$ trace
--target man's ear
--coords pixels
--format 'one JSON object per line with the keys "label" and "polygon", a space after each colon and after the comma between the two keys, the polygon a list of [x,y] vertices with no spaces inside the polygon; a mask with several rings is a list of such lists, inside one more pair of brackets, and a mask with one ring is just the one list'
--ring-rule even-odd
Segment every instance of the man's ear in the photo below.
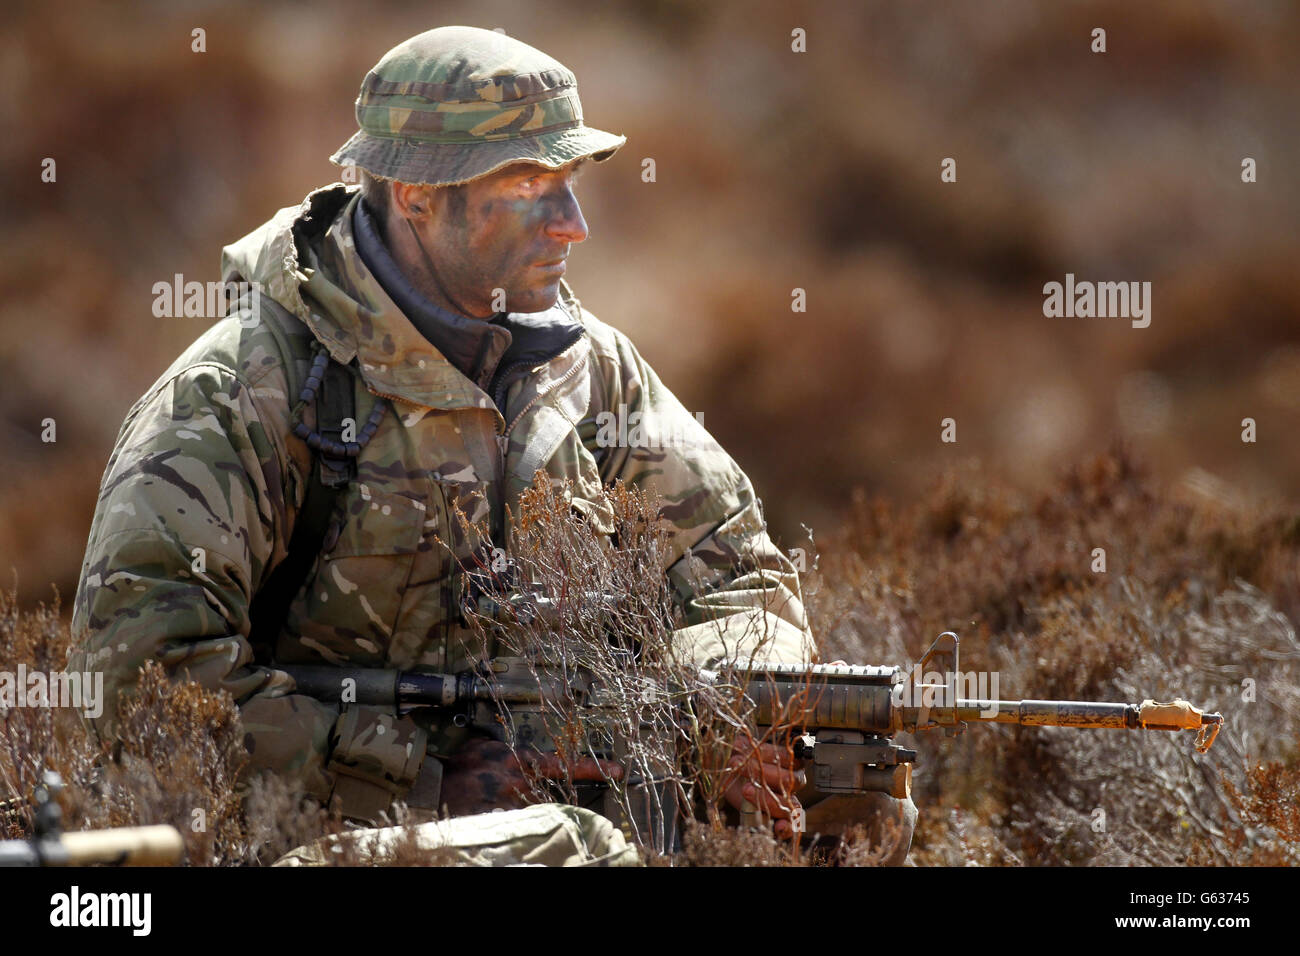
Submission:
{"label": "man's ear", "polygon": [[432,212],[432,190],[429,186],[391,181],[390,186],[391,211],[407,220],[416,220],[429,217]]}

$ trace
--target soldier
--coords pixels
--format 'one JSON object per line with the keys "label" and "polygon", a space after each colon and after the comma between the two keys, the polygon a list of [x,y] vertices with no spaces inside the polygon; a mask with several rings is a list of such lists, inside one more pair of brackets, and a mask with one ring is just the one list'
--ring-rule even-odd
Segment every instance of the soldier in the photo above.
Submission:
{"label": "soldier", "polygon": [[[504,517],[539,469],[574,488],[571,504],[600,529],[607,522],[598,491],[618,479],[655,488],[675,529],[667,574],[688,622],[673,638],[702,664],[742,651],[743,634],[764,634],[762,654],[786,662],[807,661],[813,650],[794,568],[768,538],[750,481],[663,385],[626,336],[586,311],[563,279],[569,250],[588,236],[573,188],[582,167],[611,157],[625,139],[584,125],[574,75],[555,59],[501,33],[447,26],[416,36],[387,53],[364,80],[355,107],[361,129],[330,159],[361,170],[361,186],[325,186],[222,251],[222,276],[258,289],[194,343],[130,410],[105,473],[75,603],[74,632],[85,667],[105,671],[109,703],[96,729],[111,738],[116,700],[147,659],[234,696],[241,709],[252,771],[272,771],[356,819],[373,820],[395,800],[464,814],[512,804],[525,779],[509,748],[434,717],[396,717],[372,707],[330,705],[302,695],[276,662],[457,671],[484,653],[457,613],[461,565],[482,542],[458,533],[452,513],[460,507],[502,544],[508,531]],[[727,795],[734,807],[751,799],[766,808],[787,837],[801,773],[777,749],[735,756],[749,776]],[[689,440],[627,448],[595,440],[601,414],[638,414],[646,435],[686,436]],[[620,771],[588,761],[571,768],[578,780]],[[552,756],[534,769],[545,777],[563,771]],[[349,434],[329,430],[346,417],[356,424]]]}

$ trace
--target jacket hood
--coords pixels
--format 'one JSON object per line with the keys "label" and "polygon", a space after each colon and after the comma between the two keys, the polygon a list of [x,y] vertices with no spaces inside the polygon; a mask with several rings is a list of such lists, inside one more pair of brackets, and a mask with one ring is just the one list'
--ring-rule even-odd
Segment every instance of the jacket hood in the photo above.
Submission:
{"label": "jacket hood", "polygon": [[302,284],[310,281],[311,274],[303,271],[303,262],[314,261],[313,246],[319,246],[329,226],[359,191],[359,187],[335,184],[312,191],[299,205],[281,208],[270,220],[222,250],[220,269],[223,281],[255,284],[261,291],[307,324],[336,361],[346,364],[357,355],[356,344],[337,323],[325,321],[308,306],[302,294]]}

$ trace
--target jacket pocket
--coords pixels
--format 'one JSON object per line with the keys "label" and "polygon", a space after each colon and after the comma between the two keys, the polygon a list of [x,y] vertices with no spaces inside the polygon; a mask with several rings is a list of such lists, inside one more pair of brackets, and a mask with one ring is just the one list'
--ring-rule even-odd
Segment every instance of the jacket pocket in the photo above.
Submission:
{"label": "jacket pocket", "polygon": [[327,536],[312,582],[300,597],[297,639],[311,656],[318,655],[333,663],[381,664],[386,661],[389,643],[393,635],[425,521],[425,503],[404,495],[381,491],[355,482],[344,496],[341,526],[337,517]]}
{"label": "jacket pocket", "polygon": [[325,550],[327,559],[334,560],[351,557],[413,555],[418,546],[425,518],[426,504],[405,495],[378,491],[362,483],[355,483],[344,498],[344,520],[333,546],[327,541]]}

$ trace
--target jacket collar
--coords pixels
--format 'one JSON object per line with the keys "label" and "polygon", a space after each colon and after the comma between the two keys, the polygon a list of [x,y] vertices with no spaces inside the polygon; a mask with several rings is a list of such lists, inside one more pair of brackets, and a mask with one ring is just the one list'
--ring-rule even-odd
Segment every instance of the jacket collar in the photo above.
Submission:
{"label": "jacket collar", "polygon": [[[359,187],[338,184],[313,191],[300,206],[283,209],[268,223],[223,250],[222,277],[260,282],[263,291],[301,318],[336,361],[348,365],[355,357],[367,386],[376,393],[428,408],[495,408],[492,397],[461,373],[448,358],[413,325],[358,253],[353,212],[360,201]],[[500,323],[512,332],[510,347],[500,358],[496,392],[501,395],[514,377],[549,363],[583,338],[586,330],[561,300],[543,313],[508,313]]]}
{"label": "jacket collar", "polygon": [[480,388],[487,391],[500,361],[512,341],[511,331],[502,324],[505,314],[499,313],[489,320],[473,319],[441,308],[416,288],[393,258],[366,203],[361,200],[353,205],[352,222],[353,238],[361,261],[391,300],[424,337],[457,369]]}

